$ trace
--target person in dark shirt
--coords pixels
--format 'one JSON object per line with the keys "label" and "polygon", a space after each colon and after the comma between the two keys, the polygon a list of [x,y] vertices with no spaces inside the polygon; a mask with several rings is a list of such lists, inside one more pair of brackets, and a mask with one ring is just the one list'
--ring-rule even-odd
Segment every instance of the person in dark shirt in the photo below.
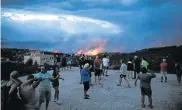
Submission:
{"label": "person in dark shirt", "polygon": [[88,63],[89,65],[89,69],[88,67],[90,78],[90,84],[92,87],[92,81],[91,76],[92,78],[92,72],[94,71],[93,66],[93,62],[91,58],[90,57],[90,60],[88,56],[85,56],[85,59],[83,63],[84,65]]}
{"label": "person in dark shirt", "polygon": [[134,69],[133,66],[133,62],[131,58],[130,58],[127,64],[127,69],[128,73],[127,74],[129,79],[131,77],[132,79],[132,74]]}
{"label": "person in dark shirt", "polygon": [[[84,64],[84,57],[80,57],[79,59],[79,63],[80,71],[81,73],[82,68],[83,70]],[[82,80],[81,78],[80,84],[82,84]]]}
{"label": "person in dark shirt", "polygon": [[141,66],[140,68],[141,62],[137,56],[135,56],[134,59],[135,59],[134,62],[134,78],[132,79],[136,79],[137,75],[141,72],[140,71]]}
{"label": "person in dark shirt", "polygon": [[181,84],[181,80],[182,72],[182,65],[178,60],[175,64],[175,68],[177,77],[178,84]]}
{"label": "person in dark shirt", "polygon": [[56,56],[56,63],[60,69],[61,66],[61,58],[58,56]]}
{"label": "person in dark shirt", "polygon": [[60,62],[60,58],[61,57],[57,56],[56,57],[57,62]]}
{"label": "person in dark shirt", "polygon": [[67,63],[66,60],[67,60],[65,54],[62,59],[62,70],[66,70]]}
{"label": "person in dark shirt", "polygon": [[52,81],[52,85],[55,91],[54,98],[54,102],[55,102],[59,105],[60,105],[59,98],[59,79],[65,80],[62,78],[60,78],[59,72],[59,68],[56,64],[53,69],[53,74],[52,75],[54,80]]}

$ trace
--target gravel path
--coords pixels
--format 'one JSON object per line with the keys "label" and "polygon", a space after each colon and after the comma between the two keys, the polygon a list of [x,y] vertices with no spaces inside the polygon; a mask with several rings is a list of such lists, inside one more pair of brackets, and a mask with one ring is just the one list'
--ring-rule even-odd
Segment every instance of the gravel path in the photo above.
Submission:
{"label": "gravel path", "polygon": [[[134,80],[130,79],[129,80],[131,84],[132,88],[126,88],[126,83],[124,82],[121,84],[124,86],[120,87],[116,86],[118,82],[118,80],[119,72],[115,70],[109,70],[109,77],[103,77],[101,81],[102,85],[96,85],[92,86],[89,90],[90,99],[88,100],[83,99],[83,86],[78,83],[80,80],[79,69],[77,68],[73,68],[73,70],[69,71],[61,71],[61,77],[62,77],[66,80],[64,81],[60,80],[60,97],[61,105],[58,105],[51,101],[50,103],[49,110],[149,110],[149,108],[142,109],[141,107],[139,81],[137,87],[134,87]],[[153,110],[182,110],[182,85],[177,85],[176,80],[176,76],[174,75],[168,75],[168,81],[167,83],[163,83],[159,82],[160,78],[160,74],[156,74],[157,76],[156,78],[152,80],[153,98],[153,103],[154,107]],[[46,105],[44,104],[43,103],[41,110],[45,110],[44,106]],[[148,100],[146,96],[146,105],[148,105]],[[21,80],[25,80],[25,77],[22,77]],[[52,88],[52,99],[53,97],[53,90]],[[93,77],[94,79],[94,75],[92,75]]]}

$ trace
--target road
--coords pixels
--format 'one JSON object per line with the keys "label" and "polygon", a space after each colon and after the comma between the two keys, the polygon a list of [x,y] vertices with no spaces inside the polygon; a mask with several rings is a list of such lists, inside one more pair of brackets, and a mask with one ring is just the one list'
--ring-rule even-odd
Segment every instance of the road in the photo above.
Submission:
{"label": "road", "polygon": [[[75,67],[73,70],[69,71],[61,71],[60,74],[65,80],[65,81],[60,80],[60,99],[61,105],[57,105],[55,102],[51,101],[50,103],[49,110],[149,110],[151,109],[147,107],[144,109],[141,108],[140,94],[139,81],[137,87],[134,86],[134,81],[133,79],[129,79],[130,82],[132,87],[131,88],[127,88],[125,82],[122,83],[122,87],[115,86],[118,84],[118,80],[119,72],[115,70],[110,70],[108,71],[109,75],[109,77],[103,77],[101,81],[102,85],[96,85],[92,86],[89,90],[90,99],[89,100],[83,99],[83,85],[79,84],[80,78],[79,69]],[[157,77],[156,78],[152,80],[153,98],[153,103],[154,107],[153,110],[182,110],[182,85],[177,85],[176,78],[176,76],[172,74],[168,75],[168,81],[167,83],[163,83],[159,82],[160,80],[160,74],[156,73]],[[45,110],[45,104],[43,104],[41,108],[41,110]],[[148,100],[146,96],[146,100],[145,104],[148,105]],[[25,80],[26,75],[25,77],[20,78],[21,80]],[[54,95],[53,92],[53,88],[52,91],[52,100]],[[94,75],[91,76],[94,78]]]}

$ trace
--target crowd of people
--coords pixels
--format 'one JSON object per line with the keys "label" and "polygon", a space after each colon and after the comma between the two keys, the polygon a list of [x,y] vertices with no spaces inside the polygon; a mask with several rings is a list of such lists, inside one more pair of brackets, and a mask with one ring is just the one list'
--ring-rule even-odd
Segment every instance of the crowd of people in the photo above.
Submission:
{"label": "crowd of people", "polygon": [[59,68],[63,68],[61,69],[65,71],[66,70],[71,70],[72,63],[72,59],[71,55],[65,56],[67,55],[64,55],[61,57],[57,55],[56,57],[56,61],[55,59],[57,65],[58,65]]}
{"label": "crowd of people", "polygon": [[[119,84],[117,84],[117,86],[121,86],[122,80],[123,78],[126,82],[129,89],[131,86],[128,80],[131,79],[135,79],[135,81],[134,85],[136,86],[137,84],[137,80],[140,80],[141,96],[142,108],[145,108],[145,104],[144,103],[145,99],[145,95],[148,96],[149,103],[148,107],[153,108],[152,100],[152,96],[151,79],[156,77],[156,76],[153,71],[150,70],[148,61],[143,57],[141,59],[136,56],[135,55],[134,59],[130,58],[128,61],[128,62],[124,59],[121,60],[120,73],[119,80]],[[96,73],[95,74],[95,85],[97,85],[97,79],[100,85],[101,77],[102,75],[108,77],[108,71],[107,71],[110,65],[110,60],[108,56],[104,55],[103,58],[96,56],[95,60],[89,61],[87,56],[81,55],[80,60],[79,66],[80,66],[81,81],[80,84],[82,84],[83,82],[84,88],[84,99],[89,99],[88,91],[91,85],[92,86],[93,86],[92,79],[92,72]],[[162,59],[162,62],[158,66],[160,67],[161,81],[159,82],[163,82],[163,78],[165,78],[165,82],[167,83],[167,78],[168,70],[167,72],[168,65],[166,61],[166,59]],[[177,79],[177,83],[180,84],[181,83],[182,67],[182,63],[177,62],[175,65]]]}
{"label": "crowd of people", "polygon": [[[27,80],[23,82],[18,79],[21,75],[20,69],[16,69],[10,72],[9,77],[1,81],[1,98],[2,96],[1,103],[1,110],[10,110],[14,109],[19,110],[39,110],[43,102],[46,102],[46,110],[49,108],[49,103],[51,99],[51,88],[54,87],[54,102],[60,105],[59,96],[59,79],[65,80],[60,77],[60,71],[72,70],[71,69],[73,57],[69,55],[64,55],[62,56],[56,55],[56,61],[53,67],[53,72],[51,73],[46,66],[42,65],[40,68],[40,72],[34,75],[31,75],[36,72],[33,72],[27,76]],[[118,76],[119,80],[117,86],[122,86],[122,80],[124,79],[127,83],[127,87],[130,89],[131,85],[128,80],[134,79],[135,81],[134,85],[136,86],[138,80],[140,80],[141,96],[142,108],[146,108],[145,107],[144,99],[147,94],[149,101],[149,107],[153,109],[152,100],[152,96],[151,79],[157,77],[154,73],[151,68],[152,64],[144,57],[134,56],[134,58],[124,58],[120,59],[120,75]],[[88,93],[90,86],[101,84],[102,78],[105,77],[109,77],[108,69],[112,66],[112,61],[111,56],[107,55],[88,56],[82,54],[78,59],[79,66],[80,70],[79,75],[80,73],[80,84],[83,84],[84,94],[84,99],[89,99],[90,97]],[[168,64],[167,59],[163,58],[158,66],[160,68],[161,78],[161,82],[165,81],[167,84]],[[174,63],[177,79],[178,84],[182,83],[181,82],[182,70],[182,62],[178,61]],[[35,90],[39,85],[39,95],[37,98]],[[94,73],[95,78],[94,82],[92,82],[93,74]],[[27,72],[31,69],[26,70],[26,69],[22,72]]]}

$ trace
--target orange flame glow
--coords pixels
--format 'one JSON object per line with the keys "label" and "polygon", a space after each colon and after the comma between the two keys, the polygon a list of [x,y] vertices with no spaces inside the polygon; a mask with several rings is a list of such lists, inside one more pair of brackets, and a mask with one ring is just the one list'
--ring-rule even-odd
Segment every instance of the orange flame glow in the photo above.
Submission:
{"label": "orange flame glow", "polygon": [[96,48],[94,49],[89,50],[85,51],[83,50],[79,50],[75,53],[78,54],[83,54],[91,56],[93,56],[103,52],[103,49],[101,48]]}
{"label": "orange flame glow", "polygon": [[56,53],[54,54],[59,53],[61,52],[57,50],[53,50],[52,53]]}
{"label": "orange flame glow", "polygon": [[[89,56],[93,56],[98,54],[104,52],[104,47],[106,42],[104,40],[100,39],[99,40],[97,39],[96,41],[92,41],[92,42],[89,41],[91,45],[90,45],[85,49],[81,49],[77,51],[76,50],[76,54],[84,54]],[[89,44],[85,44],[85,45],[82,46],[84,47],[88,45]]]}

